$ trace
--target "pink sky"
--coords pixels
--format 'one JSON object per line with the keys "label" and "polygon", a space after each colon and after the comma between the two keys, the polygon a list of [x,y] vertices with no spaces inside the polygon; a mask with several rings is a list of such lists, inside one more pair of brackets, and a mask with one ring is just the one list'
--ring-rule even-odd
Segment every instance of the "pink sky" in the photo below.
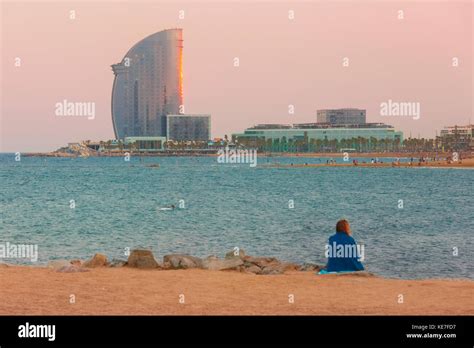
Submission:
{"label": "pink sky", "polygon": [[[423,2],[349,2],[319,1],[294,3],[269,2],[249,3],[244,2],[150,3],[92,2],[88,3],[10,2],[2,3],[2,91],[0,141],[0,152],[53,150],[70,142],[87,139],[96,140],[113,138],[110,104],[113,75],[110,65],[120,61],[131,46],[146,36],[166,28],[180,27],[184,29],[184,100],[186,113],[210,113],[212,117],[212,137],[238,132],[257,123],[285,123],[316,122],[316,109],[349,107],[366,108],[368,121],[388,123],[405,132],[405,136],[433,137],[443,126],[473,122],[473,69],[472,30],[473,5],[471,1]],[[380,116],[380,103],[388,100],[421,103],[421,119]],[[55,104],[64,100],[78,102],[96,102],[96,116],[93,121],[83,117],[55,117]],[[69,20],[69,10],[76,10],[76,20]],[[288,10],[295,10],[295,20],[288,20]],[[233,67],[233,57],[240,58],[240,68]],[[452,57],[459,58],[459,67],[452,68]],[[295,105],[295,115],[288,114],[288,104]],[[342,67],[343,57],[349,57],[349,67]],[[186,17],[181,21],[177,15],[182,8]],[[399,9],[404,11],[404,20],[397,19]],[[21,58],[21,67],[14,66],[16,56]]]}

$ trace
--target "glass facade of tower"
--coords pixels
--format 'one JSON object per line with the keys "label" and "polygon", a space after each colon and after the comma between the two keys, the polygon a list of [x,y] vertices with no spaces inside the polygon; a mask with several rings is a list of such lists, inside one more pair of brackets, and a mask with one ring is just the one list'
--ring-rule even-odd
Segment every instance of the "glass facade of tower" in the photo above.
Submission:
{"label": "glass facade of tower", "polygon": [[136,44],[129,50],[120,63],[112,65],[112,69],[115,75],[112,94],[112,116],[115,135],[118,139],[136,136],[166,136],[166,114],[178,114],[183,103],[182,68],[183,50],[182,29],[169,29],[150,35]]}

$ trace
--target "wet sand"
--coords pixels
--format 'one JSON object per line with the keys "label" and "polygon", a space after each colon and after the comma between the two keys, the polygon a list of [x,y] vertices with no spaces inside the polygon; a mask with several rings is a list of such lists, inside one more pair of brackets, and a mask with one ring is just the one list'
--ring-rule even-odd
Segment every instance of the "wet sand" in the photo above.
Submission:
{"label": "wet sand", "polygon": [[[466,280],[400,280],[354,275],[332,275],[318,276],[311,272],[290,272],[280,275],[252,275],[233,271],[183,270],[141,270],[124,267],[118,268],[94,268],[87,272],[71,273],[60,273],[48,268],[15,266],[0,267],[0,315],[295,315],[458,315],[463,314],[474,315],[474,281]],[[289,303],[290,294],[294,294],[294,303]],[[70,303],[71,294],[75,296],[75,304]],[[398,303],[399,294],[403,295],[403,303]],[[184,295],[184,304],[180,303],[180,295]]]}

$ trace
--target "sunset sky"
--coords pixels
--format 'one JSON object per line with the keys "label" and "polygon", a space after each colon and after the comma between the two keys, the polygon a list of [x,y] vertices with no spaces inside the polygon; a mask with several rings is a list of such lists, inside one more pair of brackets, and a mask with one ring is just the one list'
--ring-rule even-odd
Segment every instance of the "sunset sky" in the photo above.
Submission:
{"label": "sunset sky", "polygon": [[[443,126],[473,122],[473,3],[469,1],[386,1],[322,1],[291,3],[275,2],[141,2],[2,2],[1,50],[2,84],[0,152],[33,151],[48,151],[78,140],[105,140],[114,138],[110,108],[113,74],[109,65],[120,62],[131,46],[150,34],[169,28],[184,28],[184,101],[186,113],[210,113],[212,118],[212,137],[239,132],[257,123],[289,123],[316,122],[316,109],[353,107],[367,109],[368,122],[386,122],[405,132],[405,136],[433,137]],[[380,117],[380,103],[390,100],[405,102],[420,102],[422,115],[418,121],[408,117]],[[59,117],[55,115],[55,104],[64,100],[76,102],[96,102],[96,116],[93,121],[83,117]],[[295,115],[288,114],[288,104],[295,105]],[[234,57],[239,57],[240,67],[233,67]],[[453,57],[458,58],[459,67],[452,67]],[[71,9],[76,12],[76,20],[69,19]],[[294,20],[288,19],[289,9],[294,11]],[[15,67],[16,57],[21,58],[21,66]],[[349,66],[343,67],[344,57],[349,58]],[[184,19],[179,19],[179,10],[184,10]],[[401,9],[405,19],[398,19]]]}

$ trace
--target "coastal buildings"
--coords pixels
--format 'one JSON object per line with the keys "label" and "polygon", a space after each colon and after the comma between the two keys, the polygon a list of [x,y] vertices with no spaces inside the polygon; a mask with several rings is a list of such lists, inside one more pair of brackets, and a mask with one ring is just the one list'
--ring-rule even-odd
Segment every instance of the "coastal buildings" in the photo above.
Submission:
{"label": "coastal buildings", "polygon": [[247,129],[242,133],[232,135],[233,141],[251,147],[257,147],[265,151],[280,152],[295,152],[340,151],[341,149],[357,151],[391,150],[401,145],[403,138],[403,133],[394,129],[393,127],[372,127],[368,126],[363,128],[358,127],[308,128],[301,128],[293,127],[289,129],[257,129],[253,128]]}
{"label": "coastal buildings", "polygon": [[437,147],[445,150],[460,151],[465,150],[463,151],[469,150],[474,151],[474,124],[470,124],[465,126],[452,126],[446,127],[442,130],[441,130],[440,134],[436,139]]}
{"label": "coastal buildings", "polygon": [[366,124],[366,110],[353,108],[344,108],[342,109],[327,109],[317,110],[317,123],[327,123],[333,125],[349,125]]}
{"label": "coastal buildings", "polygon": [[366,123],[366,110],[354,109],[339,109],[337,110],[318,110],[318,120],[323,122],[295,124],[291,125],[263,124],[246,129],[243,133],[232,134],[232,140],[244,146],[255,147],[265,151],[280,152],[288,152],[343,151],[382,151],[399,149],[403,141],[403,133],[395,130],[392,126],[381,123]]}
{"label": "coastal buildings", "polygon": [[176,115],[166,115],[166,136],[168,140],[175,141],[206,141],[211,138],[210,131],[210,115],[187,115],[180,114]]}
{"label": "coastal buildings", "polygon": [[124,148],[145,152],[151,152],[160,151],[164,150],[164,145],[167,141],[166,137],[148,137],[124,137]]}

